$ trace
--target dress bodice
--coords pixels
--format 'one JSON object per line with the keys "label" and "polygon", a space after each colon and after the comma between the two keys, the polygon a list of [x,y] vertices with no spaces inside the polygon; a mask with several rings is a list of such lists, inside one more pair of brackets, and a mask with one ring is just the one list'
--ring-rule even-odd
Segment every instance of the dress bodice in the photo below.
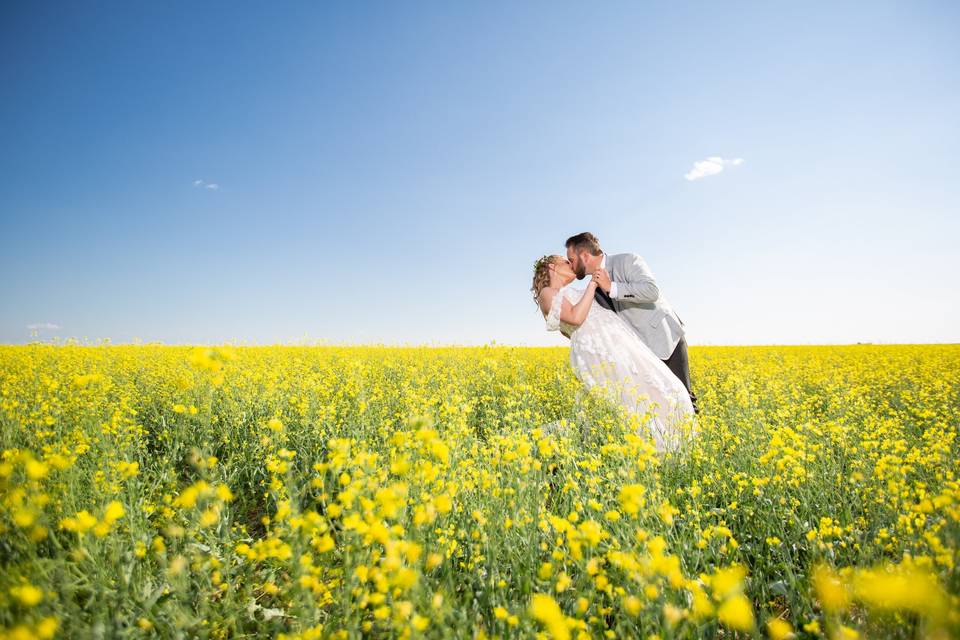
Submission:
{"label": "dress bodice", "polygon": [[589,341],[590,335],[606,329],[621,329],[613,325],[621,322],[614,312],[595,302],[591,305],[584,321],[579,327],[560,320],[560,312],[564,298],[572,305],[579,303],[587,290],[572,287],[567,285],[560,289],[553,299],[550,310],[546,317],[547,330],[559,330],[573,341]]}

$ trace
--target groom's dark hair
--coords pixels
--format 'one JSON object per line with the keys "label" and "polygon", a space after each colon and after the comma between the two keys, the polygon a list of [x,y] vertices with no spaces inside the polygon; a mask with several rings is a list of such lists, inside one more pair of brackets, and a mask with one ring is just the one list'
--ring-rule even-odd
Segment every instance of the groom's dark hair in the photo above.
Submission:
{"label": "groom's dark hair", "polygon": [[565,244],[565,248],[573,247],[576,254],[586,251],[595,256],[602,253],[598,239],[591,232],[583,232],[568,238]]}

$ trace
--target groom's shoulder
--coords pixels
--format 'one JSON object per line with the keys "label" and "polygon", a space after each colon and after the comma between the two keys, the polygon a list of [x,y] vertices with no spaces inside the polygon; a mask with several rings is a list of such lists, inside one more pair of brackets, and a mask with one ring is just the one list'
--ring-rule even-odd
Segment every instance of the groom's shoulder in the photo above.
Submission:
{"label": "groom's shoulder", "polygon": [[628,252],[618,254],[608,255],[608,261],[610,268],[619,272],[628,271],[632,273],[641,272],[645,273],[650,273],[650,268],[642,256],[636,253]]}
{"label": "groom's shoulder", "polygon": [[643,261],[643,258],[639,254],[630,252],[622,253],[607,255],[610,259],[616,262],[632,262]]}

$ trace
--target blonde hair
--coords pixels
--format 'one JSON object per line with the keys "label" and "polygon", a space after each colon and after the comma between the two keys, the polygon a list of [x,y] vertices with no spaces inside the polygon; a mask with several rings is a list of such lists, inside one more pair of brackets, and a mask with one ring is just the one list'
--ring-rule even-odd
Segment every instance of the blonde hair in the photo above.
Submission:
{"label": "blonde hair", "polygon": [[550,284],[550,266],[555,263],[560,256],[554,255],[544,255],[537,260],[534,265],[534,270],[531,290],[535,301],[539,304],[539,297],[541,290]]}

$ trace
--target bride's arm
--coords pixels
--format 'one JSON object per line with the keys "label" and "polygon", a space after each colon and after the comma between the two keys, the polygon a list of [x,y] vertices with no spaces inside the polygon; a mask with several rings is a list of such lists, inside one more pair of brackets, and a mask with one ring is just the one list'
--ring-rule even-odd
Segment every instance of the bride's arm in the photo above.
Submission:
{"label": "bride's arm", "polygon": [[591,282],[587,285],[585,292],[579,301],[573,306],[568,300],[564,299],[562,303],[560,318],[565,323],[579,327],[583,323],[587,316],[589,310],[594,301],[594,293],[598,285],[591,278]]}
{"label": "bride's arm", "polygon": [[[567,299],[563,299],[559,317],[562,322],[575,326],[580,326],[586,318],[589,310],[594,300],[594,295],[597,285],[595,281],[592,280],[587,286],[585,292],[579,301],[575,304],[571,304]],[[549,312],[554,296],[557,295],[557,290],[549,288],[544,289],[540,298],[540,303],[541,309],[545,315]]]}

